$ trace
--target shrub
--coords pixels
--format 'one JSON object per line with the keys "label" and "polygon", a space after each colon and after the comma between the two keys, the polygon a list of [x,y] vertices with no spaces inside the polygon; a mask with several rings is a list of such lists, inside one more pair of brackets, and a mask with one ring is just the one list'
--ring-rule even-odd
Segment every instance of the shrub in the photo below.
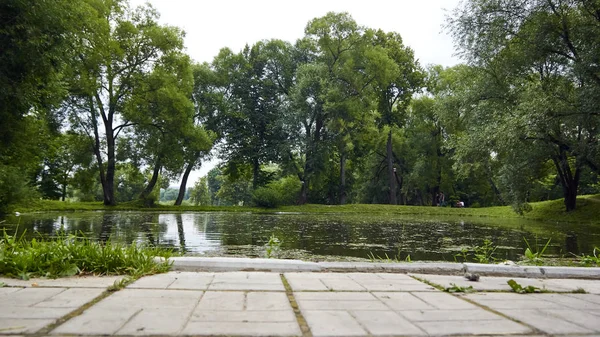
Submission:
{"label": "shrub", "polygon": [[252,199],[255,205],[261,207],[269,208],[273,208],[278,207],[281,203],[282,197],[279,191],[273,188],[267,187],[259,187],[253,192]]}
{"label": "shrub", "polygon": [[0,165],[0,214],[7,212],[12,204],[14,205],[35,199],[37,195],[36,191],[30,186],[28,185],[26,176],[22,169],[16,167]]}
{"label": "shrub", "polygon": [[298,199],[300,193],[301,187],[301,183],[297,177],[293,176],[288,176],[272,182],[266,186],[276,191],[280,194],[280,205],[291,205],[295,204]]}

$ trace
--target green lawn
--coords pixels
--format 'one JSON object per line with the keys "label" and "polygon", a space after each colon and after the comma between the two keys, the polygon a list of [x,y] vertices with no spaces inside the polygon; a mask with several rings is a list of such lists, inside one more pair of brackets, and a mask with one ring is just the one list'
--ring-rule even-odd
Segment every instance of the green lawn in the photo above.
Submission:
{"label": "green lawn", "polygon": [[459,216],[505,218],[568,222],[577,222],[595,224],[600,224],[600,195],[587,195],[578,197],[577,211],[565,213],[562,199],[558,200],[531,203],[532,210],[522,216],[516,213],[508,206],[480,208],[463,208],[412,206],[375,205],[365,204],[335,205],[318,205],[314,204],[299,206],[285,206],[273,209],[269,209],[250,207],[224,206],[176,206],[160,205],[149,208],[140,206],[137,202],[122,203],[114,207],[107,207],[99,202],[67,202],[42,200],[12,209],[21,213],[47,211],[79,211],[112,210],[161,211],[175,212],[182,211],[242,212],[258,212],[262,213],[283,212],[320,213],[372,213],[393,215],[397,214],[433,216]]}

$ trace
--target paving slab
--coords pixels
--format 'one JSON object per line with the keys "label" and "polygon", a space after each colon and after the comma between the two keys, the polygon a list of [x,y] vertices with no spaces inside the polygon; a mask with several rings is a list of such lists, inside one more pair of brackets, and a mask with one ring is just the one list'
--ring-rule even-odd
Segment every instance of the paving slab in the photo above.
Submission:
{"label": "paving slab", "polygon": [[76,317],[66,322],[53,331],[52,334],[102,335],[115,333],[148,335],[155,334],[174,334],[181,330],[202,296],[205,292],[200,291],[186,290],[132,289],[124,289],[105,298]]}
{"label": "paving slab", "polygon": [[464,295],[464,297],[526,324],[548,334],[587,334],[600,332],[600,321],[597,314],[600,310],[597,302],[599,296],[586,294],[531,294],[479,293]]}
{"label": "paving slab", "polygon": [[[481,308],[457,296],[437,291],[409,292],[404,291],[380,292],[295,291],[294,297],[314,336],[343,336],[408,335],[414,336],[429,335],[484,334],[506,334],[529,333],[533,331],[526,326],[513,322],[501,316]],[[447,324],[449,329],[443,329]]]}
{"label": "paving slab", "polygon": [[545,279],[523,278],[503,277],[481,276],[477,282],[467,280],[464,276],[442,275],[410,274],[410,275],[438,285],[444,288],[451,287],[453,284],[462,287],[467,287],[472,286],[475,291],[510,291],[512,290],[507,283],[511,278],[524,287],[531,286],[550,291],[565,292],[576,290],[580,286],[576,286],[575,283],[561,281],[575,281],[573,280],[553,280]]}
{"label": "paving slab", "polygon": [[73,288],[103,288],[105,289],[124,278],[124,276],[76,276],[72,277],[68,277],[55,279],[39,278],[33,278],[29,280],[19,280],[17,279],[0,277],[0,283],[3,283],[10,287],[50,287]]}
{"label": "paving slab", "polygon": [[565,287],[573,290],[578,289],[584,289],[587,293],[596,294],[600,294],[600,280],[592,280],[570,279],[547,279],[549,280],[544,280],[545,284],[546,284],[552,287],[556,286]]}
{"label": "paving slab", "polygon": [[55,322],[55,319],[34,319],[12,318],[0,318],[0,334],[31,334],[35,333],[40,330],[46,326]]}
{"label": "paving slab", "polygon": [[224,273],[217,273],[209,286],[209,290],[245,290],[249,291],[254,290],[277,291],[285,291],[280,275],[276,273],[258,272],[228,272]]}
{"label": "paving slab", "polygon": [[462,335],[497,335],[520,334],[525,334],[532,331],[530,328],[512,321],[506,319],[502,320],[486,320],[472,321],[468,320],[452,321],[443,321],[421,322],[415,323],[430,335],[435,336]]}
{"label": "paving slab", "polygon": [[191,272],[169,272],[167,273],[154,275],[143,277],[131,284],[126,288],[153,289],[176,289],[199,290],[206,290],[214,278],[215,273]]}
{"label": "paving slab", "polygon": [[104,289],[100,288],[39,288],[0,288],[0,329],[0,333],[8,333],[12,334],[17,333],[35,333],[46,326],[55,322],[60,318],[70,313],[82,305],[92,300],[103,293]]}
{"label": "paving slab", "polygon": [[436,291],[433,287],[418,281],[404,274],[364,273],[285,273],[284,276],[294,291]]}
{"label": "paving slab", "polygon": [[[290,336],[302,335],[295,316],[285,292],[212,291],[161,289],[127,288],[111,295],[88,309],[80,315],[66,322],[51,332],[55,335],[72,334],[83,335],[205,335]],[[224,278],[233,278],[237,280],[238,276],[228,275]]]}
{"label": "paving slab", "polygon": [[192,313],[188,322],[180,334],[187,335],[234,335],[257,336],[298,336],[302,334],[294,313],[286,294],[282,292],[265,292],[207,291]]}

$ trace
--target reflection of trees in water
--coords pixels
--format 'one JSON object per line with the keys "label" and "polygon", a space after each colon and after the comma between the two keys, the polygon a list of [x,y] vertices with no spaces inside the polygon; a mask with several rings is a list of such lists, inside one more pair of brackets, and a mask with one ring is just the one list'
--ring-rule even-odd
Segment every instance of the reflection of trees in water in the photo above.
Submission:
{"label": "reflection of trees in water", "polygon": [[107,242],[110,238],[112,233],[113,228],[115,224],[116,218],[116,214],[108,213],[104,213],[102,217],[101,228],[100,234],[99,237],[99,242],[103,243],[103,244]]}
{"label": "reflection of trees in water", "polygon": [[159,214],[148,213],[146,214],[142,214],[139,220],[139,227],[146,238],[147,243],[152,246],[157,246],[159,243],[159,239],[160,227],[162,227],[166,225],[161,225],[159,218]]}
{"label": "reflection of trees in water", "polygon": [[576,233],[572,232],[568,232],[565,237],[565,247],[568,252],[579,255],[580,251],[578,244],[578,238]]}
{"label": "reflection of trees in water", "polygon": [[185,239],[185,235],[183,226],[183,222],[181,213],[177,213],[179,214],[176,214],[176,220],[178,233],[180,250],[181,250],[181,253],[186,253]]}
{"label": "reflection of trees in water", "polygon": [[[595,245],[600,247],[600,239],[595,228],[583,225],[529,223],[520,227],[518,223],[511,228],[457,221],[445,222],[432,220],[426,221],[399,219],[388,217],[344,215],[277,215],[226,213],[167,214],[132,212],[81,212],[55,215],[56,213],[36,214],[7,218],[8,234],[13,234],[19,222],[19,232],[26,230],[26,238],[37,237],[39,231],[42,235],[55,236],[62,225],[68,234],[78,234],[82,232],[89,237],[104,242],[110,240],[127,243],[144,242],[153,245],[177,247],[183,252],[192,252],[212,243],[206,241],[219,240],[223,246],[264,246],[272,233],[283,241],[282,249],[298,249],[320,255],[342,255],[366,258],[370,252],[380,256],[387,254],[391,257],[402,251],[402,258],[409,254],[414,259],[454,260],[454,255],[463,247],[481,246],[486,238],[492,240],[495,246],[500,246],[495,255],[499,258],[517,259],[525,250],[524,236],[535,250],[536,243],[541,248],[552,237],[551,245],[546,252],[550,254],[591,254]],[[193,227],[187,227],[188,216],[194,219]],[[196,228],[199,236],[205,234],[207,240],[195,237]]]}

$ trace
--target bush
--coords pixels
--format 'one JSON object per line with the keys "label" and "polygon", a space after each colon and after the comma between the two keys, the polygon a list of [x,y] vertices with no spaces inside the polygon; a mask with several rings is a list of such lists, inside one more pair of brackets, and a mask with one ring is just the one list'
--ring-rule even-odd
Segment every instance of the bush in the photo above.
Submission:
{"label": "bush", "polygon": [[12,204],[14,205],[35,199],[38,196],[36,192],[32,187],[28,185],[26,176],[22,169],[16,167],[0,165],[0,214],[7,212]]}
{"label": "bush", "polygon": [[295,204],[298,199],[300,193],[301,187],[301,183],[297,177],[293,176],[288,176],[275,181],[274,181],[266,186],[276,191],[280,194],[280,205],[291,205]]}
{"label": "bush", "polygon": [[269,187],[259,187],[253,192],[252,199],[255,205],[259,207],[272,208],[278,207],[281,203],[282,199],[281,193],[277,190],[273,188]]}

